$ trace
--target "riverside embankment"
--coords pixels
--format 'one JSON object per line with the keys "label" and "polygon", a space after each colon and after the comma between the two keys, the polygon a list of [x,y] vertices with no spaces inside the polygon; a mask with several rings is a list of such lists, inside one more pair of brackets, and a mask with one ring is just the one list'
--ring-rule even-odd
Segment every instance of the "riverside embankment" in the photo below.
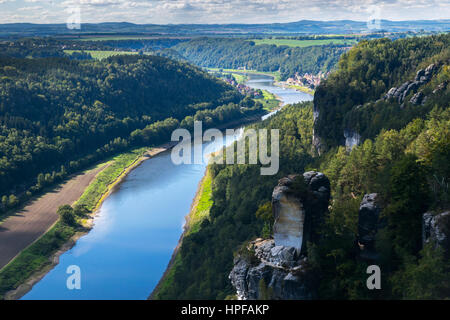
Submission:
{"label": "riverside embankment", "polygon": [[[175,165],[171,160],[170,152],[163,152],[132,170],[105,200],[98,210],[92,230],[78,240],[75,246],[60,256],[59,264],[37,283],[23,299],[146,299],[156,286],[164,272],[183,231],[183,226],[200,182],[205,173],[207,163],[197,164]],[[308,95],[288,89],[284,90],[273,86],[273,78],[261,75],[249,75],[248,85],[258,87],[264,86],[282,98],[284,103],[291,103],[313,99]],[[68,290],[66,286],[67,266],[78,265],[81,271],[81,290]],[[224,147],[224,141],[214,141],[191,146],[194,148],[202,148],[204,154],[209,154]],[[235,134],[229,141],[235,141],[240,135]]]}

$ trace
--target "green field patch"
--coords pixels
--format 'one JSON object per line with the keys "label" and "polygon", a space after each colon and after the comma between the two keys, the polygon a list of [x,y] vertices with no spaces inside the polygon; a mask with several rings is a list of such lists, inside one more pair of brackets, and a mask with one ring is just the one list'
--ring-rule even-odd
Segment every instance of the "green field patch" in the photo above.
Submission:
{"label": "green field patch", "polygon": [[263,105],[263,109],[267,111],[272,111],[276,109],[280,106],[280,101],[275,95],[271,93],[266,90],[262,90],[263,94],[263,98],[255,99],[255,101],[259,102]]}
{"label": "green field patch", "polygon": [[247,41],[253,41],[257,45],[262,45],[264,44],[280,46],[299,47],[321,46],[326,45],[332,44],[337,45],[353,45],[357,43],[357,39],[335,39],[332,38],[328,39],[321,39],[313,40],[315,39],[307,40],[285,39],[251,39]]}
{"label": "green field patch", "polygon": [[265,75],[273,77],[276,81],[280,81],[281,77],[279,72],[268,72],[253,70],[235,69],[215,68],[205,68],[207,71],[212,72],[222,72],[236,74],[244,74],[242,75],[249,74],[258,74]]}
{"label": "green field patch", "polygon": [[107,51],[87,50],[83,50],[85,51],[79,50],[64,50],[64,52],[70,55],[74,53],[75,52],[82,52],[89,53],[92,57],[93,59],[100,60],[105,59],[112,56],[121,55],[133,55],[138,54],[138,52],[124,51]]}
{"label": "green field patch", "polygon": [[238,73],[232,73],[232,75],[236,81],[237,82],[240,84],[244,84],[247,80],[249,78],[245,75]]}

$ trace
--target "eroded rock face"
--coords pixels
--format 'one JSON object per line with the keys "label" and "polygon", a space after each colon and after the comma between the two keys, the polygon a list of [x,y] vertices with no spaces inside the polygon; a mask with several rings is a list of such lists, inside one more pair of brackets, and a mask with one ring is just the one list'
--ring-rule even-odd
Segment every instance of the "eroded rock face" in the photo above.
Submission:
{"label": "eroded rock face", "polygon": [[[437,65],[431,64],[426,69],[422,69],[418,71],[413,81],[407,81],[398,87],[399,88],[394,87],[389,90],[383,99],[396,99],[400,105],[401,104],[404,103],[406,97],[411,93],[415,93],[419,88],[421,86],[429,82],[437,69]],[[411,99],[411,103],[420,104],[424,98],[424,97],[420,95],[416,95]]]}
{"label": "eroded rock face", "polygon": [[375,239],[378,228],[381,208],[377,202],[378,195],[375,193],[370,194],[366,194],[361,202],[358,217],[358,240],[361,251],[361,257],[369,259],[376,259],[375,244]]}
{"label": "eroded rock face", "polygon": [[317,135],[314,128],[313,127],[313,131],[312,144],[314,149],[317,153],[320,156],[322,152],[323,146],[322,147],[322,142],[321,138]]}
{"label": "eroded rock face", "polygon": [[413,95],[414,96],[410,99],[410,103],[417,105],[421,104],[424,100],[424,96],[422,92],[417,92],[417,93]]}
{"label": "eroded rock face", "polygon": [[278,246],[293,247],[299,252],[303,251],[307,241],[314,241],[315,235],[314,229],[318,227],[328,209],[328,204],[330,196],[330,184],[328,179],[324,174],[317,172],[307,172],[302,175],[306,185],[306,194],[302,196],[296,193],[292,188],[294,181],[299,175],[293,175],[280,179],[278,184],[273,191],[272,200],[272,205],[275,222],[273,227],[275,243]]}
{"label": "eroded rock face", "polygon": [[229,278],[236,290],[239,299],[250,300],[264,299],[303,300],[308,300],[314,298],[315,294],[314,286],[315,280],[314,276],[307,270],[307,258],[298,256],[297,251],[292,247],[276,246],[273,239],[265,240],[261,239],[257,239],[251,242],[248,249],[254,254],[253,258],[239,256],[235,258],[234,267],[230,273]]}
{"label": "eroded rock face", "polygon": [[[320,225],[325,215],[328,211],[328,205],[330,197],[330,184],[328,178],[322,173],[312,171],[299,175],[290,175],[279,180],[278,184],[274,189],[272,199],[273,214],[275,219],[274,230],[274,239],[257,239],[249,244],[246,254],[241,253],[234,259],[234,267],[229,276],[232,284],[236,289],[237,294],[240,299],[295,299],[302,300],[315,298],[315,275],[307,269],[306,242],[316,242],[320,234]],[[303,179],[305,189],[298,193],[296,181],[299,177]]]}
{"label": "eroded rock face", "polygon": [[313,115],[314,123],[313,127],[312,146],[319,156],[322,152],[323,147],[321,139],[317,134],[314,128],[315,128],[316,123],[318,118],[319,118],[320,113],[315,103],[314,102],[313,109]]}
{"label": "eroded rock face", "polygon": [[447,257],[450,257],[450,211],[446,211],[438,214],[428,213],[424,213],[422,221],[422,234],[423,244],[431,242],[436,246],[439,246],[443,248]]}
{"label": "eroded rock face", "polygon": [[273,228],[274,232],[274,238],[277,245],[282,246],[294,247],[300,252],[303,240],[303,231],[305,219],[305,211],[300,198],[290,192],[289,184],[292,182],[290,178],[282,178],[280,181],[278,186],[274,189],[272,197],[273,209],[275,219],[275,223]]}
{"label": "eroded rock face", "polygon": [[345,140],[345,144],[347,151],[351,151],[354,147],[359,145],[361,138],[361,137],[357,132],[350,130],[345,130],[344,133]]}

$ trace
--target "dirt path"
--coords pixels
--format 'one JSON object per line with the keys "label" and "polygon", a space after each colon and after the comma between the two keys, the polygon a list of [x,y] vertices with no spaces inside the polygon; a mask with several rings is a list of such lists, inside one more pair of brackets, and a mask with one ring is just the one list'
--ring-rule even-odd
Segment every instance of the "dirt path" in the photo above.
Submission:
{"label": "dirt path", "polygon": [[14,215],[7,218],[0,224],[0,269],[10,262],[13,258],[47,231],[58,219],[57,210],[61,205],[71,204],[77,200],[83,193],[85,189],[100,171],[107,166],[103,166],[75,176],[60,186],[33,201]]}

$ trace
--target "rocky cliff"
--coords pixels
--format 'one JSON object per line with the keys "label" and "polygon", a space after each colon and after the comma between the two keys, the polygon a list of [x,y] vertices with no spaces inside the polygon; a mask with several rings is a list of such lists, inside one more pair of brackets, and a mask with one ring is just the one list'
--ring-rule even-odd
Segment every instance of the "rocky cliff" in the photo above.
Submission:
{"label": "rocky cliff", "polygon": [[[398,105],[401,110],[407,105],[423,105],[436,94],[446,89],[448,85],[447,80],[441,83],[430,93],[425,94],[424,88],[439,72],[440,68],[440,64],[430,64],[426,68],[418,70],[414,78],[410,78],[409,80],[402,83],[397,87],[392,87],[384,94],[379,99],[366,101],[362,104],[356,104],[347,106],[345,111],[340,111],[336,113],[333,121],[330,121],[325,110],[334,109],[339,109],[339,96],[327,96],[325,91],[317,90],[314,100],[313,114],[314,118],[312,145],[317,154],[321,154],[325,152],[333,145],[345,145],[347,150],[350,151],[356,146],[363,142],[368,136],[373,137],[377,131],[371,131],[366,129],[370,126],[370,118],[366,118],[369,112],[376,115],[373,110],[377,110],[376,113],[382,114],[382,108],[385,108],[382,102],[388,101]],[[340,122],[342,118],[342,123],[337,126],[335,122]],[[323,119],[328,119],[326,125]]]}
{"label": "rocky cliff", "polygon": [[314,298],[315,277],[308,269],[307,242],[316,242],[320,236],[320,225],[328,211],[328,205],[330,197],[330,184],[328,179],[324,174],[317,172],[307,172],[302,175],[291,175],[281,179],[273,191],[272,204],[274,219],[274,239],[257,239],[249,244],[244,251],[239,253],[234,260],[234,266],[229,277],[240,299],[297,299],[302,300]]}
{"label": "rocky cliff", "polygon": [[431,242],[434,246],[438,246],[443,248],[447,258],[450,258],[450,211],[446,211],[441,213],[426,213],[423,215],[422,226],[422,234],[423,244]]}
{"label": "rocky cliff", "polygon": [[363,259],[372,260],[376,260],[378,256],[375,250],[375,240],[377,232],[379,227],[380,221],[380,216],[381,208],[377,200],[379,194],[373,193],[364,195],[363,199],[360,205],[358,216],[358,244],[361,251],[360,255]]}
{"label": "rocky cliff", "polygon": [[405,82],[397,88],[398,87],[394,87],[389,90],[383,99],[396,99],[399,104],[403,104],[407,96],[411,93],[415,93],[410,100],[411,103],[416,104],[424,103],[425,99],[422,92],[416,92],[420,87],[430,81],[437,68],[434,64],[430,64],[427,68],[419,70],[415,76],[414,80]]}

